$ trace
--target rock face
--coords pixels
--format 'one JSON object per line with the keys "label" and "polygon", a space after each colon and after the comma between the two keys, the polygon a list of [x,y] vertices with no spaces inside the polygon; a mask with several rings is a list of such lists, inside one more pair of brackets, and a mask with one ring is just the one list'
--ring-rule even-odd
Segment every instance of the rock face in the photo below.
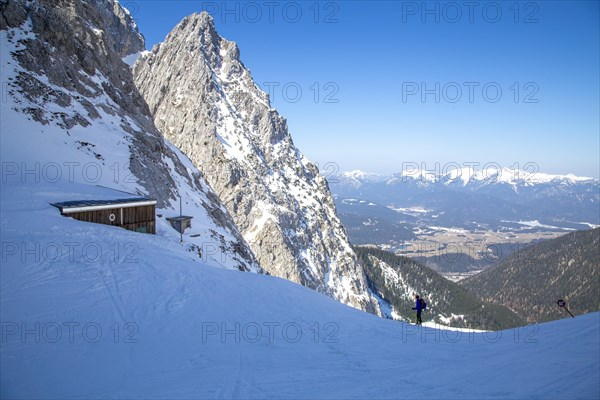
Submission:
{"label": "rock face", "polygon": [[[29,160],[36,160],[33,165],[45,160],[57,165],[94,165],[102,177],[92,183],[145,194],[157,198],[157,207],[168,214],[177,210],[180,197],[185,202],[187,210],[194,215],[204,243],[212,241],[211,249],[218,249],[223,253],[213,259],[214,264],[247,271],[261,271],[255,258],[227,211],[201,174],[179,150],[165,140],[155,126],[147,105],[135,86],[129,66],[123,61],[124,57],[144,50],[144,41],[128,12],[115,0],[2,0],[0,4],[0,31],[2,39],[2,77],[4,98],[2,102],[2,160],[25,166]],[[193,253],[199,254],[202,243],[191,240]],[[89,179],[77,175],[74,179],[88,183]],[[167,227],[166,220],[158,224]]]}
{"label": "rock face", "polygon": [[379,314],[379,309],[367,286],[365,276],[348,241],[346,233],[336,214],[334,203],[326,181],[312,164],[295,147],[288,131],[286,121],[270,106],[268,95],[259,89],[241,61],[237,45],[220,37],[215,30],[212,18],[206,13],[187,16],[168,36],[164,42],[139,59],[133,67],[135,83],[149,105],[156,125],[167,138],[187,155],[204,174],[227,208],[264,269],[270,273],[320,291],[357,308]]}

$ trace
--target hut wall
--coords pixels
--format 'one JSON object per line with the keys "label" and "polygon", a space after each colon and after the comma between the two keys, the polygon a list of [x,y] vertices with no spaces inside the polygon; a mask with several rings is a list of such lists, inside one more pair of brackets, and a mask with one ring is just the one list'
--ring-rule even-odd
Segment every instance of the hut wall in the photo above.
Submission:
{"label": "hut wall", "polygon": [[97,223],[122,227],[129,230],[138,232],[156,234],[155,217],[155,205],[148,205],[146,206],[106,209],[107,210],[98,210],[70,213],[65,215],[81,221]]}

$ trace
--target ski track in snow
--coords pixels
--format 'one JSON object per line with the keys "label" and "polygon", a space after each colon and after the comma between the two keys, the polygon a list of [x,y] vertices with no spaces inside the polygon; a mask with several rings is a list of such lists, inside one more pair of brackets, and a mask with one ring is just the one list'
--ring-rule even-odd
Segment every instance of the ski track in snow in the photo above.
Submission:
{"label": "ski track in snow", "polygon": [[[282,279],[221,269],[192,261],[179,244],[159,236],[130,232],[119,228],[76,221],[60,215],[48,202],[60,195],[60,191],[4,183],[1,190],[2,243],[53,245],[94,243],[102,249],[102,256],[91,261],[80,254],[64,254],[58,260],[35,259],[35,254],[3,252],[0,305],[2,310],[1,391],[2,398],[116,397],[127,398],[322,398],[517,399],[528,398],[561,399],[569,398],[598,399],[600,312],[515,330],[482,333],[439,330],[382,319],[347,307],[325,296]],[[125,253],[113,258],[114,245],[122,249],[129,242],[138,246],[132,262],[124,262]],[[85,340],[83,327],[93,322],[103,330],[98,341]],[[98,188],[69,183],[64,192],[81,193]],[[53,343],[53,323],[63,327],[61,339]],[[64,323],[77,323],[72,342]],[[40,323],[40,341],[35,341],[35,324]],[[18,334],[9,334],[7,328],[17,325]],[[21,324],[31,332],[21,338]],[[303,330],[296,342],[295,327]],[[282,333],[285,325],[290,323],[287,337]],[[273,326],[273,335],[265,326]],[[209,328],[219,329],[213,335]]]}

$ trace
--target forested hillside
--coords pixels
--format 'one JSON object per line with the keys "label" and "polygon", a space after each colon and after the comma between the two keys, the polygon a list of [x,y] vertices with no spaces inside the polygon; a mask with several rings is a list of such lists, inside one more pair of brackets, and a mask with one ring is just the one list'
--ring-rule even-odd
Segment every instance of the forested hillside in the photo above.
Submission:
{"label": "forested hillside", "polygon": [[448,326],[494,330],[510,328],[524,324],[524,320],[516,314],[503,306],[483,302],[476,296],[458,284],[447,280],[431,269],[411,259],[372,247],[356,247],[355,250],[365,269],[370,287],[377,294],[392,307],[391,316],[395,318],[414,321],[414,295],[419,293],[427,302],[428,306],[423,315],[424,320],[431,320]]}
{"label": "forested hillside", "polygon": [[600,227],[592,230],[576,231],[552,240],[544,241],[526,248],[514,254],[490,269],[461,282],[466,288],[480,296],[485,300],[507,307],[526,317],[529,322],[540,322],[562,318],[569,315],[557,305],[557,299],[564,299],[570,311],[575,314],[587,313],[600,310]]}

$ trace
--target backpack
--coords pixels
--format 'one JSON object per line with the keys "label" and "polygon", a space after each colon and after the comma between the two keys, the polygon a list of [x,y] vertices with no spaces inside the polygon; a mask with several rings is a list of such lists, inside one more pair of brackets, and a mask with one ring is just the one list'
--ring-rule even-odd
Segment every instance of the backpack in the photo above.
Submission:
{"label": "backpack", "polygon": [[420,301],[421,299],[421,309],[424,310],[425,310],[427,305],[424,299],[421,298]]}

